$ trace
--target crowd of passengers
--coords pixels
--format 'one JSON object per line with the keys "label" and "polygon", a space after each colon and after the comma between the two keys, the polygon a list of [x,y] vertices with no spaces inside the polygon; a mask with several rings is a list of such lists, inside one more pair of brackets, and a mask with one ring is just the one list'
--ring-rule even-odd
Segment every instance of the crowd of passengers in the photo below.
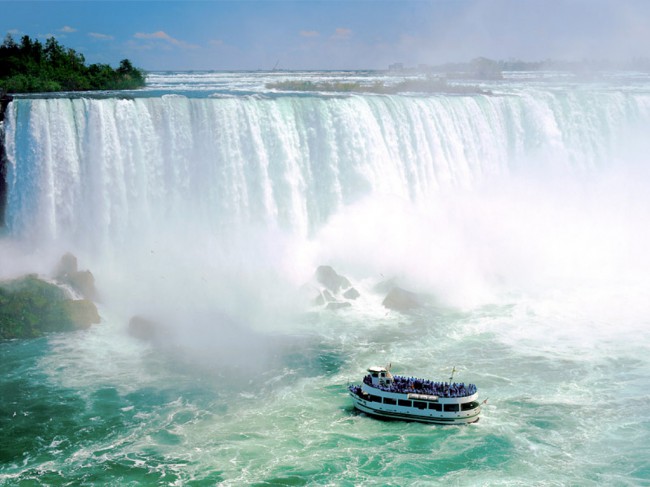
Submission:
{"label": "crowd of passengers", "polygon": [[[393,376],[393,380],[389,384],[374,386],[385,392],[402,393],[412,393],[432,395],[449,398],[465,397],[476,393],[478,388],[473,384],[435,382],[427,380],[400,376]],[[362,381],[367,385],[372,386],[371,375],[366,375]]]}

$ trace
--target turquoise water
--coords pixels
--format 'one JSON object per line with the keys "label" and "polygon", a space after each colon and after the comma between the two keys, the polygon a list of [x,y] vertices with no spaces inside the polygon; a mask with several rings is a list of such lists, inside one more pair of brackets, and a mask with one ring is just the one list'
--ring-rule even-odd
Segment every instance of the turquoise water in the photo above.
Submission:
{"label": "turquoise water", "polygon": [[[96,276],[102,323],[87,331],[0,343],[0,485],[650,485],[650,424],[645,410],[650,382],[648,183],[646,130],[650,121],[650,88],[642,81],[581,84],[510,80],[492,85],[493,96],[299,96],[264,92],[265,75],[218,75],[158,74],[142,99],[22,99],[8,110],[7,137],[10,162],[8,230],[0,243],[0,276],[50,271],[64,250],[72,250]],[[346,385],[361,380],[367,367],[390,363],[394,373],[445,381],[455,366],[455,380],[477,384],[484,405],[479,423],[461,427],[375,420],[353,411]],[[325,262],[348,277],[362,295],[347,308],[332,312],[308,304],[314,292],[313,271]],[[404,287],[430,296],[428,304],[408,314],[385,309],[379,283],[393,276]],[[151,343],[130,337],[127,322],[137,313],[167,324],[170,333]],[[307,74],[302,77],[369,77],[368,73]]]}
{"label": "turquoise water", "polygon": [[[596,350],[578,344],[555,348],[553,339],[535,344],[507,343],[512,327],[541,326],[535,319],[514,318],[515,309],[498,309],[472,315],[375,320],[371,325],[331,316],[319,322],[329,333],[276,338],[276,353],[253,371],[230,370],[217,359],[199,358],[195,350],[164,350],[130,342],[123,332],[106,323],[89,332],[2,344],[2,459],[2,481],[10,486],[31,479],[38,484],[60,484],[257,485],[360,484],[392,485],[446,483],[461,485],[581,484],[642,485],[648,481],[648,422],[644,410],[649,363],[644,340],[622,343],[619,337],[607,337],[596,342]],[[345,387],[349,379],[359,379],[367,363],[382,363],[383,357],[394,357],[393,369],[409,363],[408,373],[446,377],[449,372],[440,363],[456,364],[458,378],[476,381],[486,402],[479,424],[460,427],[377,421],[353,412]]]}

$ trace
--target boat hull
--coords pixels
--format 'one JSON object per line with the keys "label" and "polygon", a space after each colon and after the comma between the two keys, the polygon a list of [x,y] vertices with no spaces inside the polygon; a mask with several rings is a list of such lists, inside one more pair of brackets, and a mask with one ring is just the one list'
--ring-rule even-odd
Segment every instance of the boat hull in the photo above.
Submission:
{"label": "boat hull", "polygon": [[416,408],[387,405],[364,400],[355,394],[351,393],[354,405],[356,409],[364,413],[378,418],[408,421],[413,421],[436,424],[466,424],[478,422],[481,408],[479,406],[473,409],[456,413],[448,412],[442,412],[427,410],[420,410]]}

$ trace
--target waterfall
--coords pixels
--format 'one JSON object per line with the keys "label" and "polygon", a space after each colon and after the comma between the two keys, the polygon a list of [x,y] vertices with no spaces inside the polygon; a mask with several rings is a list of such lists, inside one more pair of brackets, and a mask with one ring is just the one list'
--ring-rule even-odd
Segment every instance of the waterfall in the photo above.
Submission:
{"label": "waterfall", "polygon": [[412,201],[422,201],[444,188],[463,187],[522,170],[588,172],[613,162],[632,126],[650,120],[649,95],[530,91],[503,96],[429,97],[390,96],[306,97],[193,99],[179,96],[129,99],[23,99],[14,101],[8,110],[6,134],[9,162],[7,223],[11,234],[46,238],[92,236],[93,245],[122,241],[143,226],[157,227],[171,221],[188,221],[215,229],[233,228],[242,223],[256,223],[307,236],[343,207],[371,194],[388,194]]}
{"label": "waterfall", "polygon": [[[7,109],[5,133],[8,163],[7,233],[25,247],[69,249],[87,258],[140,272],[164,267],[168,261],[188,261],[186,275],[209,255],[214,268],[233,267],[228,275],[253,281],[258,268],[273,268],[277,276],[293,272],[303,278],[322,262],[339,262],[361,274],[398,273],[416,275],[420,284],[437,275],[436,292],[458,285],[468,288],[492,289],[503,280],[510,282],[547,274],[547,278],[572,272],[577,264],[588,276],[631,230],[620,223],[643,206],[643,197],[627,203],[628,189],[593,183],[586,196],[565,181],[617,180],[610,173],[625,173],[626,182],[642,181],[635,172],[643,166],[644,130],[650,121],[650,95],[642,91],[626,90],[513,87],[505,94],[462,96],[321,96],[258,95],[203,98],[172,95],[126,99],[56,98],[14,100]],[[156,254],[160,261],[141,269]],[[646,194],[642,187],[634,195]]]}

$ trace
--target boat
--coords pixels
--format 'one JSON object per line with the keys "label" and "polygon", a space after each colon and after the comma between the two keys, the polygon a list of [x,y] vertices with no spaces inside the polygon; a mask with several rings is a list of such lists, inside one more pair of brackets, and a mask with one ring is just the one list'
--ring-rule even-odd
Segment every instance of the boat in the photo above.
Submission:
{"label": "boat", "polygon": [[389,367],[374,366],[367,369],[368,374],[364,377],[361,385],[350,385],[348,389],[356,409],[371,416],[388,419],[393,419],[440,424],[466,424],[478,421],[482,405],[478,401],[478,391],[476,385],[453,382],[454,367],[449,382],[438,382],[410,377],[392,375]]}

